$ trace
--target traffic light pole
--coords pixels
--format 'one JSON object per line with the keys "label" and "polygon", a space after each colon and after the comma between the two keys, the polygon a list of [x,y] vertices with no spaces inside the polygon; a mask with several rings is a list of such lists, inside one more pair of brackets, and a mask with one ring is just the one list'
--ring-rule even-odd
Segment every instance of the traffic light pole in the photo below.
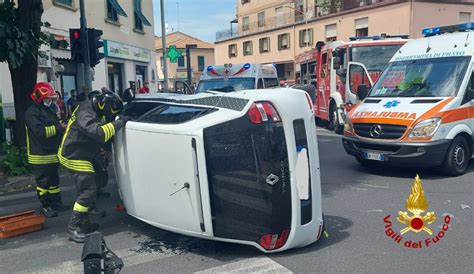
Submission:
{"label": "traffic light pole", "polygon": [[[84,81],[83,87],[86,89],[83,92],[87,93],[91,91],[92,91],[92,83],[91,76],[90,63],[89,52],[88,39],[84,39],[83,52]],[[87,25],[84,0],[80,0],[80,21],[81,37],[87,38]]]}

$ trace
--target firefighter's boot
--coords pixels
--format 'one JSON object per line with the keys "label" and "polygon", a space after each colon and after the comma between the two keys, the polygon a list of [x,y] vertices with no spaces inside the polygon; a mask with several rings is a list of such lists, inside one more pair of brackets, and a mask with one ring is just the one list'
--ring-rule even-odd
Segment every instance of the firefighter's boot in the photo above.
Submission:
{"label": "firefighter's boot", "polygon": [[71,218],[68,225],[68,230],[69,238],[73,241],[79,243],[83,243],[87,235],[88,234],[93,232],[97,230],[99,226],[96,224],[91,223],[87,213],[73,211]]}

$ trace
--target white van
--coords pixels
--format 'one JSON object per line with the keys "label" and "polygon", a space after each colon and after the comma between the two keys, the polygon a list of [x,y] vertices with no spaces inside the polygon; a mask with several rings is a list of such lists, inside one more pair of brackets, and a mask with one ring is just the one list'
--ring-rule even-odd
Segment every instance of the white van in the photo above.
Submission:
{"label": "white van", "polygon": [[115,164],[119,190],[128,214],[159,228],[191,236],[222,241],[252,245],[264,252],[275,252],[308,245],[318,240],[323,232],[323,224],[318,146],[312,102],[304,91],[283,88],[274,90],[247,90],[229,93],[203,93],[191,95],[161,94],[151,94],[139,97],[125,106],[123,114],[132,118],[124,130],[117,134],[114,141]]}
{"label": "white van", "polygon": [[251,64],[247,63],[246,64],[240,65],[226,64],[222,66],[209,66],[204,70],[200,79],[195,93],[207,91],[231,92],[241,90],[260,89],[280,87],[276,68],[272,65]]}
{"label": "white van", "polygon": [[[358,63],[349,63],[347,88],[366,99],[350,112],[344,131],[343,144],[346,151],[364,165],[380,162],[414,166],[441,166],[446,173],[456,176],[465,172],[473,153],[474,111],[474,78],[473,74],[474,36],[474,23],[426,29],[422,31],[426,38],[409,41],[394,55],[389,64],[373,87],[365,67]],[[366,97],[368,88],[372,88]]]}

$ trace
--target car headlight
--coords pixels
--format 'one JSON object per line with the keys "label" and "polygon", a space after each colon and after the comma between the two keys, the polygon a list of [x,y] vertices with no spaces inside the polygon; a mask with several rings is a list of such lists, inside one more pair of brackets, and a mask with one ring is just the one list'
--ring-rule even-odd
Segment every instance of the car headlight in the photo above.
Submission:
{"label": "car headlight", "polygon": [[441,123],[441,118],[431,118],[422,121],[416,124],[413,128],[409,136],[411,138],[424,138],[433,136],[439,127]]}

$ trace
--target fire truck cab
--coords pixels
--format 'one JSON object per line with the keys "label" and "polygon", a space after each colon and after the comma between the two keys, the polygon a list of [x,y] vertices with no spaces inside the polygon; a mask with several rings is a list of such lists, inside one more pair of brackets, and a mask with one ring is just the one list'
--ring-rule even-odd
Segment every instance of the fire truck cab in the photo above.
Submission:
{"label": "fire truck cab", "polygon": [[317,43],[313,54],[316,61],[316,66],[315,81],[317,93],[317,100],[314,102],[316,119],[328,122],[328,128],[333,130],[340,135],[343,131],[347,112],[360,101],[356,94],[346,89],[347,71],[349,62],[355,62],[364,64],[371,79],[365,79],[362,77],[350,79],[351,82],[356,82],[360,85],[366,85],[368,90],[371,86],[371,82],[375,82],[392,57],[408,39],[408,35],[402,35],[392,36],[383,34],[379,36],[351,37],[350,42],[336,41],[332,42],[327,45],[321,41]]}

